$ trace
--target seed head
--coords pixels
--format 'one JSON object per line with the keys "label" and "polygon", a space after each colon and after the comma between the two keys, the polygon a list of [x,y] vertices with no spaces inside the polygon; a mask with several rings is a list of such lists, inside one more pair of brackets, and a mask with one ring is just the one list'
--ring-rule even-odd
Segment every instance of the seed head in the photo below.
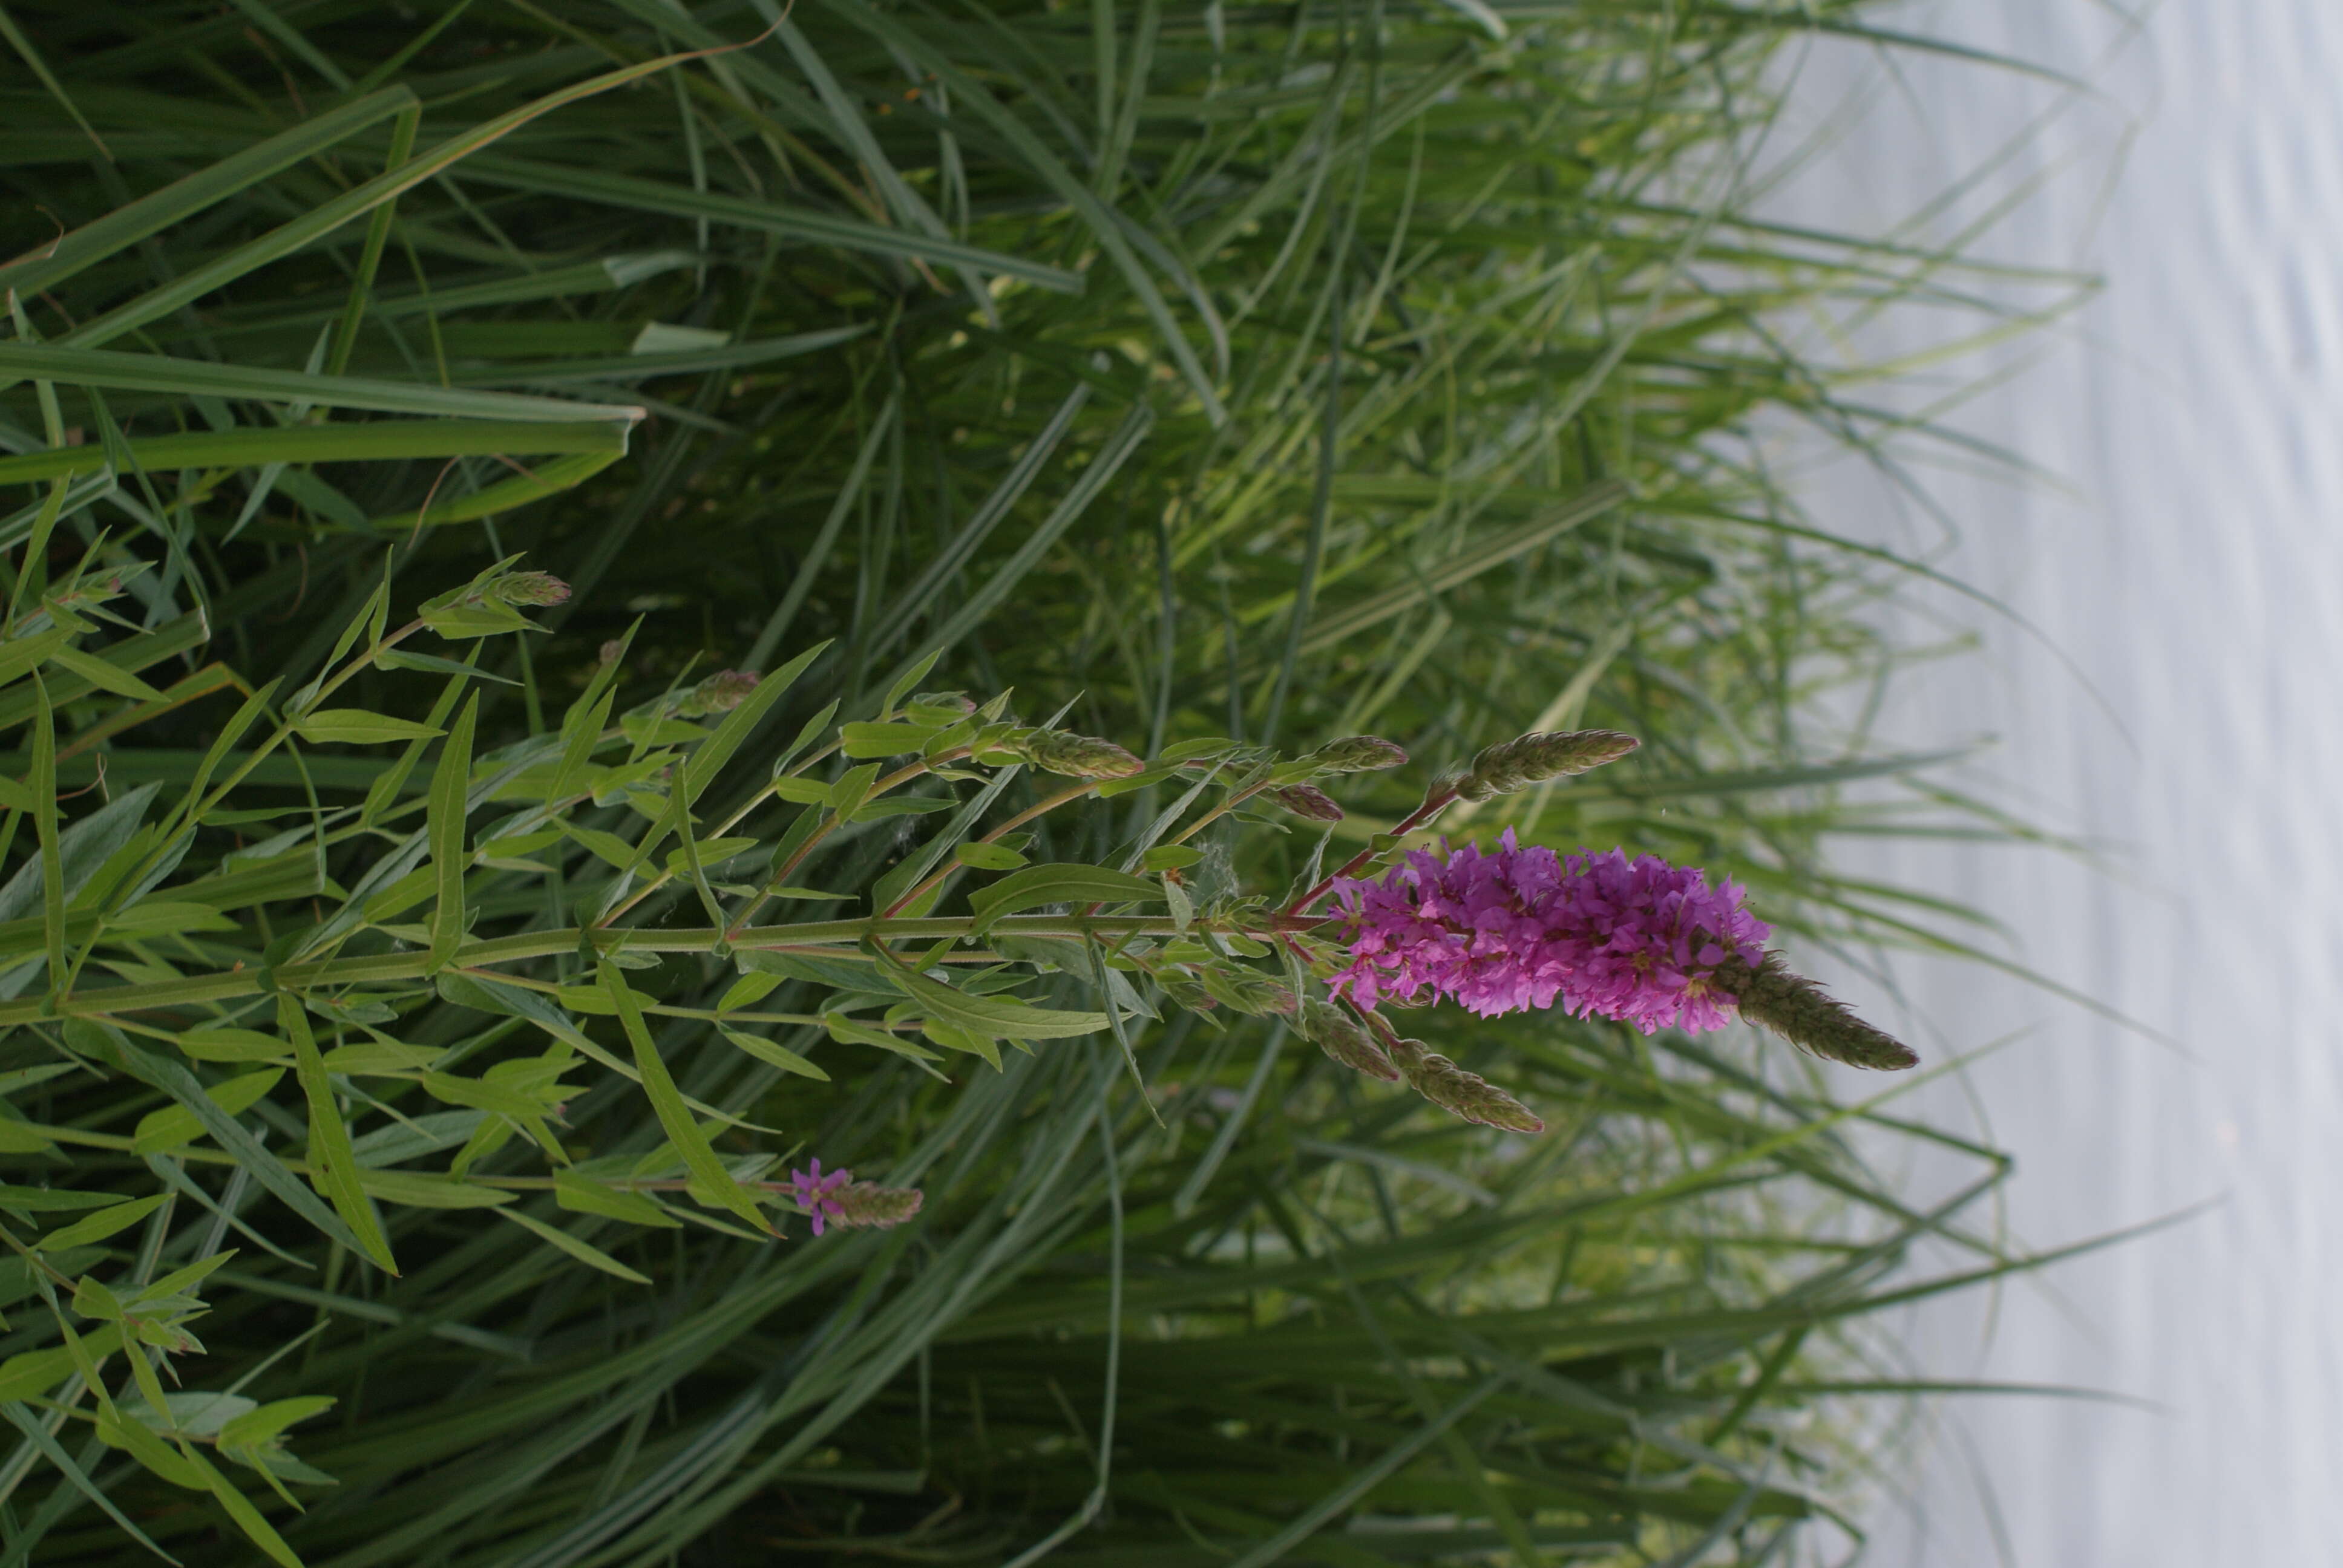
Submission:
{"label": "seed head", "polygon": [[1344,814],[1342,809],[1324,792],[1309,784],[1295,784],[1273,789],[1268,791],[1269,795],[1286,809],[1307,819],[1330,822],[1342,820]]}
{"label": "seed head", "polygon": [[1346,773],[1383,769],[1402,765],[1409,759],[1406,752],[1393,742],[1374,736],[1359,736],[1338,739],[1322,746],[1304,759],[1321,773]]}
{"label": "seed head", "polygon": [[1626,755],[1641,744],[1635,737],[1605,730],[1584,730],[1566,732],[1535,732],[1483,749],[1455,788],[1462,799],[1478,802],[1552,779],[1583,773]]}

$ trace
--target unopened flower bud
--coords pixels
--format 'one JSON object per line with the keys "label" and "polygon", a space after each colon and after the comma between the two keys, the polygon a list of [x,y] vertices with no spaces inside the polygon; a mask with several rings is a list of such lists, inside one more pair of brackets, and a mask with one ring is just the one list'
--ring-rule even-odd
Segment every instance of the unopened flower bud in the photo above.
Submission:
{"label": "unopened flower bud", "polygon": [[1344,814],[1342,809],[1326,794],[1311,785],[1296,784],[1272,789],[1267,793],[1288,811],[1308,819],[1330,822],[1342,820]]}
{"label": "unopened flower bud", "polygon": [[676,710],[679,717],[691,718],[727,712],[739,706],[756,687],[760,678],[756,671],[719,670],[704,678],[680,699]]}
{"label": "unopened flower bud", "polygon": [[1376,1044],[1367,1030],[1340,1007],[1315,1000],[1303,1001],[1294,1026],[1304,1037],[1318,1044],[1328,1057],[1347,1068],[1388,1081],[1398,1081],[1403,1075]]}
{"label": "unopened flower bud", "polygon": [[1384,769],[1402,765],[1409,759],[1406,751],[1393,742],[1374,736],[1357,736],[1332,741],[1303,759],[1322,773],[1345,773]]}
{"label": "unopened flower bud", "polygon": [[853,1228],[889,1228],[907,1221],[920,1211],[924,1194],[920,1189],[886,1187],[858,1181],[831,1194],[831,1216],[838,1224]]}
{"label": "unopened flower bud", "polygon": [[1146,764],[1127,750],[1109,740],[1051,730],[1036,730],[1005,742],[1003,747],[1046,771],[1080,779],[1104,779],[1126,777],[1141,771]]}
{"label": "unopened flower bud", "polygon": [[937,709],[964,714],[974,712],[978,705],[964,693],[956,691],[914,693],[908,700],[906,706],[914,709]]}
{"label": "unopened flower bud", "polygon": [[1458,797],[1475,803],[1553,779],[1582,773],[1623,757],[1641,745],[1635,737],[1605,730],[1584,730],[1566,732],[1534,732],[1483,749],[1456,787]]}
{"label": "unopened flower bud", "polygon": [[598,651],[598,663],[604,666],[615,664],[624,652],[625,645],[621,639],[613,638],[604,641]]}
{"label": "unopened flower bud", "polygon": [[1389,1042],[1390,1056],[1419,1095],[1465,1121],[1525,1133],[1542,1132],[1545,1124],[1516,1099],[1477,1075],[1462,1069],[1450,1059],[1429,1050],[1423,1041],[1399,1038]]}
{"label": "unopened flower bud", "polygon": [[1768,950],[1755,969],[1737,954],[1730,955],[1715,968],[1710,979],[1718,990],[1735,997],[1741,1017],[1766,1027],[1810,1053],[1857,1068],[1897,1071],[1916,1066],[1919,1059],[1907,1046],[1860,1020],[1842,1003],[1828,996],[1815,982],[1789,971],[1778,952]]}
{"label": "unopened flower bud", "polygon": [[566,582],[547,573],[539,571],[520,571],[494,579],[486,586],[486,596],[491,601],[519,607],[548,607],[561,604],[570,597],[571,589]]}

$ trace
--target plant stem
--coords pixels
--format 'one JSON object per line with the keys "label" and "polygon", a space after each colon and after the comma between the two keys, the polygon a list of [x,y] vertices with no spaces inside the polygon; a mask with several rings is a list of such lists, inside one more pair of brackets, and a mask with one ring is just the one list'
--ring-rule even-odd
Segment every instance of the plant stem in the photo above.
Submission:
{"label": "plant stem", "polygon": [[[778,866],[768,879],[767,890],[749,901],[729,924],[729,931],[739,931],[771,898],[770,888],[785,884],[788,878],[844,819],[833,809],[830,819],[821,824],[783,865]],[[873,783],[864,803],[931,770],[936,766],[968,757],[970,748],[960,747],[920,760]]]}
{"label": "plant stem", "polygon": [[[1097,788],[1098,780],[1085,780],[1060,791],[1010,819],[988,832],[976,841],[991,844],[1027,822],[1087,794]],[[888,907],[883,915],[890,918],[938,886],[958,868],[957,860],[941,867]]]}
{"label": "plant stem", "polygon": [[[646,929],[568,928],[478,941],[459,949],[454,964],[467,970],[559,956],[590,946],[598,952],[710,953],[725,944],[742,951],[806,952],[854,960],[860,943],[973,936],[975,916],[920,919],[865,918],[857,920],[748,928],[735,933],[711,927]],[[0,1004],[0,1027],[36,1023],[52,1019],[101,1019],[126,1012],[196,1006],[284,990],[298,994],[351,985],[425,978],[429,954],[412,951],[287,964],[266,971],[244,968],[170,980],[106,988],[88,993]],[[1062,915],[1007,916],[990,924],[987,935],[1101,940],[1182,935],[1172,917]],[[1312,930],[1332,922],[1331,918],[1287,914],[1270,915],[1258,928],[1231,926],[1224,929],[1262,939]],[[1198,920],[1188,929],[1214,929],[1208,920]]]}
{"label": "plant stem", "polygon": [[[1336,881],[1350,876],[1375,858],[1378,852],[1372,844],[1286,906],[1286,915],[1300,915],[1308,906],[1325,894]],[[1435,790],[1407,817],[1390,829],[1387,837],[1401,838],[1421,827],[1456,799],[1453,793]]]}

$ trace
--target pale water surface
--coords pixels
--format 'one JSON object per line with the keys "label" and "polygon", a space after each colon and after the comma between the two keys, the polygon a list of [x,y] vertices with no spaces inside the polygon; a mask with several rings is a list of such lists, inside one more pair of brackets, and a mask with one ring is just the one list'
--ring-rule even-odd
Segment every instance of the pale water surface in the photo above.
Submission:
{"label": "pale water surface", "polygon": [[[1992,731],[2004,745],[1965,775],[2052,826],[2130,846],[2118,879],[2036,850],[1846,844],[1842,863],[1963,899],[2007,920],[2025,961],[2177,1039],[2185,1053],[1977,968],[1898,960],[1922,1050],[1936,1060],[2032,1025],[2032,1032],[1918,1101],[1948,1124],[1984,1128],[2020,1158],[2007,1222],[2031,1246],[2058,1245],[2217,1200],[2190,1221],[2006,1291],[1929,1306],[1900,1322],[1916,1361],[1940,1372],[2116,1389],[2170,1406],[2168,1415],[2062,1401],[1968,1401],[1951,1407],[1911,1507],[1882,1513],[1872,1562],[1958,1568],[2343,1563],[2343,4],[2336,0],[2166,0],[2129,36],[2123,13],[2096,0],[1960,0],[1888,12],[1891,24],[2006,52],[2091,79],[2097,97],[1967,65],[1818,46],[1798,100],[1810,125],[1854,82],[1875,84],[1861,129],[1775,199],[1780,212],[1862,229],[1896,222],[2002,151],[2036,113],[2066,105],[1962,210],[2043,176],[1986,244],[1996,255],[2104,271],[2107,292],[2036,347],[2045,357],[1957,417],[2069,480],[2077,493],[1939,476],[1964,540],[1942,565],[2000,596],[2080,668],[1987,610],[1935,593],[1930,607],[1984,635],[1986,655],[1916,683],[1886,725],[1896,741],[1930,746]],[[1935,526],[1849,467],[1810,490],[1827,526],[1906,548],[1931,545]],[[1845,994],[1895,1018],[1882,990],[1819,960]]]}

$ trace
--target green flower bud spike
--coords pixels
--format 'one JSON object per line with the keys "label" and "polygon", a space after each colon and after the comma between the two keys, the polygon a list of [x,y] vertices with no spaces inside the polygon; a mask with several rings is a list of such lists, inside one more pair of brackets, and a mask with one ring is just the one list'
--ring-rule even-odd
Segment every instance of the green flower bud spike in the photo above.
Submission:
{"label": "green flower bud spike", "polygon": [[1057,731],[1037,730],[1004,742],[1003,747],[1042,770],[1080,779],[1106,779],[1126,777],[1142,770],[1145,765],[1139,758],[1109,740]]}
{"label": "green flower bud spike", "polygon": [[1386,1081],[1398,1081],[1403,1074],[1375,1043],[1368,1030],[1339,1006],[1312,1000],[1302,1003],[1295,1025],[1297,1031],[1318,1045],[1329,1058],[1347,1068]]}
{"label": "green flower bud spike", "polygon": [[543,608],[565,603],[572,592],[567,583],[545,572],[531,570],[516,572],[493,579],[486,586],[485,597],[488,601],[520,607]]}
{"label": "green flower bud spike", "polygon": [[739,706],[754,689],[759,678],[758,672],[726,669],[717,672],[704,678],[680,699],[676,710],[677,716],[688,719],[728,712]]}
{"label": "green flower bud spike", "polygon": [[1417,1092],[1434,1104],[1468,1121],[1524,1133],[1543,1132],[1545,1123],[1513,1096],[1413,1040],[1395,1038],[1386,1041],[1390,1057]]}
{"label": "green flower bud spike", "polygon": [[924,1194],[920,1189],[891,1188],[858,1181],[830,1194],[832,1222],[850,1228],[889,1228],[907,1221],[920,1212]]}
{"label": "green flower bud spike", "polygon": [[1779,953],[1768,950],[1755,970],[1736,955],[1729,956],[1712,971],[1713,984],[1735,997],[1740,1015],[1774,1031],[1811,1054],[1855,1067],[1880,1070],[1902,1070],[1916,1066],[1920,1059],[1910,1048],[1859,1019],[1843,1004],[1825,994],[1815,981],[1788,971]]}
{"label": "green flower bud spike", "polygon": [[1637,738],[1605,729],[1564,732],[1534,732],[1483,749],[1455,787],[1457,798],[1476,803],[1556,778],[1580,774],[1624,756],[1641,745]]}
{"label": "green flower bud spike", "polygon": [[1341,806],[1321,790],[1306,783],[1273,788],[1267,792],[1272,799],[1292,814],[1311,820],[1331,822],[1342,820],[1345,815]]}
{"label": "green flower bud spike", "polygon": [[1358,736],[1332,741],[1303,759],[1321,773],[1347,773],[1384,769],[1406,763],[1409,755],[1395,743],[1374,736]]}

